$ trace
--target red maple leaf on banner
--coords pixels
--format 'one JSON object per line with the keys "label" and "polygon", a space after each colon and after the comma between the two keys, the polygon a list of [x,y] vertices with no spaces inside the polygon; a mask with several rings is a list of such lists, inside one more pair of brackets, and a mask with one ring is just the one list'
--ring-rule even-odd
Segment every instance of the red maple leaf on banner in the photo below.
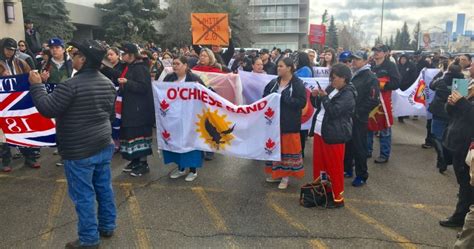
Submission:
{"label": "red maple leaf on banner", "polygon": [[272,110],[273,109],[269,107],[265,113],[265,117],[271,119],[274,115],[275,112]]}
{"label": "red maple leaf on banner", "polygon": [[166,130],[165,129],[162,133],[162,137],[166,140],[169,140],[170,138],[170,133]]}
{"label": "red maple leaf on banner", "polygon": [[170,105],[166,102],[167,101],[163,99],[160,103],[160,107],[162,110],[166,110],[168,109]]}
{"label": "red maple leaf on banner", "polygon": [[276,145],[274,141],[270,138],[269,138],[266,143],[266,148],[272,150],[275,146]]}

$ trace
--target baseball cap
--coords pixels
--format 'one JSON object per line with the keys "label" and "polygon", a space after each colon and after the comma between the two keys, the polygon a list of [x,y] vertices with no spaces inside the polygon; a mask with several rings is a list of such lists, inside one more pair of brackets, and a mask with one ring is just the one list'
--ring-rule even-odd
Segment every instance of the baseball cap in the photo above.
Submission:
{"label": "baseball cap", "polygon": [[350,56],[353,59],[358,59],[367,60],[368,58],[368,53],[366,51],[360,50],[358,51],[357,51]]}
{"label": "baseball cap", "polygon": [[5,38],[3,42],[3,47],[7,49],[14,50],[18,49],[17,48],[17,42],[12,38]]}
{"label": "baseball cap", "polygon": [[120,51],[121,49],[124,53],[133,54],[137,54],[138,52],[138,48],[135,44],[129,43],[125,43],[120,47]]}
{"label": "baseball cap", "polygon": [[388,52],[389,50],[387,46],[382,44],[379,44],[375,46],[372,49],[372,51],[377,51]]}
{"label": "baseball cap", "polygon": [[92,61],[96,63],[101,63],[106,53],[106,48],[96,41],[92,40],[87,40],[80,43],[78,42],[69,42],[68,45],[70,45],[78,49],[87,59]]}
{"label": "baseball cap", "polygon": [[349,51],[346,51],[342,52],[339,56],[339,61],[342,62],[343,62],[347,60],[351,59],[352,53]]}
{"label": "baseball cap", "polygon": [[63,47],[64,49],[64,41],[58,38],[53,38],[49,40],[48,43],[48,47],[57,46]]}

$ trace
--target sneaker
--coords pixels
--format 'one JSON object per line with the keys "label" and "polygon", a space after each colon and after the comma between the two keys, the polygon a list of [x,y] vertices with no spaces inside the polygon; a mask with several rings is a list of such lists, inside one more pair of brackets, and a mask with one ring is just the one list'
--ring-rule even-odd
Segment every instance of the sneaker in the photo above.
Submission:
{"label": "sneaker", "polygon": [[34,169],[38,169],[42,167],[41,166],[38,162],[35,162],[31,164],[28,166]]}
{"label": "sneaker", "polygon": [[12,171],[12,167],[8,166],[4,166],[2,169],[2,172],[8,173]]}
{"label": "sneaker", "polygon": [[345,171],[344,173],[344,177],[347,178],[352,178],[353,176],[353,172],[351,171]]}
{"label": "sneaker", "polygon": [[58,167],[64,166],[64,161],[62,160],[56,163],[57,168]]}
{"label": "sneaker", "polygon": [[171,180],[172,179],[176,179],[181,177],[185,175],[186,175],[186,171],[184,171],[176,170],[175,172],[170,175]]}
{"label": "sneaker", "polygon": [[374,160],[374,163],[379,164],[384,164],[388,162],[388,158],[385,158],[380,156]]}
{"label": "sneaker", "polygon": [[267,183],[277,183],[281,182],[281,178],[279,178],[275,179],[271,177],[267,177],[266,180]]}
{"label": "sneaker", "polygon": [[20,159],[23,155],[20,153],[16,153],[12,155],[12,159],[17,160],[15,159]]}
{"label": "sneaker", "polygon": [[59,153],[57,149],[53,151],[53,155],[58,155]]}
{"label": "sneaker", "polygon": [[111,231],[101,231],[99,230],[100,237],[107,238],[111,238],[113,236],[114,232],[113,230]]}
{"label": "sneaker", "polygon": [[278,184],[278,189],[285,190],[283,189],[287,189],[288,186],[289,178],[287,177],[283,177],[281,180],[279,186]]}
{"label": "sneaker", "polygon": [[126,167],[121,170],[124,172],[132,172],[133,169],[137,166],[135,162],[130,162]]}
{"label": "sneaker", "polygon": [[428,143],[425,143],[420,146],[424,149],[429,149],[433,147],[433,145]]}
{"label": "sneaker", "polygon": [[366,180],[361,177],[357,176],[356,177],[354,180],[353,179],[352,186],[356,187],[360,187],[366,184]]}
{"label": "sneaker", "polygon": [[190,172],[187,176],[186,175],[185,181],[190,182],[194,181],[197,177],[197,173]]}
{"label": "sneaker", "polygon": [[132,169],[132,173],[131,171],[130,175],[135,177],[139,177],[150,172],[150,171],[149,167],[147,163],[140,163],[139,165]]}
{"label": "sneaker", "polygon": [[87,245],[82,245],[80,241],[78,240],[74,240],[76,241],[68,242],[65,246],[65,248],[68,249],[94,249],[99,248],[99,243],[95,245],[85,246]]}

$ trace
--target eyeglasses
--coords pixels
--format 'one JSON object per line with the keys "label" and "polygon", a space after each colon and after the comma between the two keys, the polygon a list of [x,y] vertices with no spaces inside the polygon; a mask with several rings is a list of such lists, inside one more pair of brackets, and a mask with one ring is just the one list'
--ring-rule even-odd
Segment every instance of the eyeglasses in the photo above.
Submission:
{"label": "eyeglasses", "polygon": [[350,59],[348,60],[343,60],[342,63],[350,63],[353,61]]}
{"label": "eyeglasses", "polygon": [[26,45],[24,44],[20,44],[17,46],[22,47],[26,47]]}

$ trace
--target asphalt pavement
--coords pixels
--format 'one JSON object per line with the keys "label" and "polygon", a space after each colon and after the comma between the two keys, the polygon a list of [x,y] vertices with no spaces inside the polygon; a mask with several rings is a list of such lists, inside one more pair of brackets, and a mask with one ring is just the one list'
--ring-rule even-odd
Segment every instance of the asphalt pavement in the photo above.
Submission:
{"label": "asphalt pavement", "polygon": [[[307,143],[305,163],[306,177],[302,180],[291,179],[287,190],[277,190],[277,184],[265,183],[264,164],[258,161],[234,158],[217,155],[213,161],[206,162],[194,182],[188,183],[182,178],[173,180],[168,176],[177,166],[163,164],[162,159],[156,151],[149,161],[151,173],[142,177],[134,178],[121,172],[126,163],[117,153],[113,160],[113,182],[118,212],[118,226],[113,237],[102,241],[101,248],[360,248],[450,248],[454,243],[458,229],[440,228],[438,221],[450,215],[456,203],[457,185],[452,167],[442,176],[435,167],[435,153],[433,149],[421,149],[425,133],[425,120],[406,120],[405,124],[395,123],[393,130],[392,156],[387,164],[375,165],[371,159],[369,165],[370,177],[367,184],[360,188],[351,187],[351,179],[346,179],[345,190],[346,206],[339,209],[304,208],[298,204],[299,187],[312,179],[312,140]],[[62,167],[56,167],[55,163],[60,158],[53,154],[53,149],[42,149],[41,163],[42,168],[38,170],[22,167],[22,159],[15,160],[13,173],[0,173],[0,248],[64,248],[65,243],[77,238],[75,210],[67,194],[67,188]],[[377,146],[373,153],[379,152]]]}

